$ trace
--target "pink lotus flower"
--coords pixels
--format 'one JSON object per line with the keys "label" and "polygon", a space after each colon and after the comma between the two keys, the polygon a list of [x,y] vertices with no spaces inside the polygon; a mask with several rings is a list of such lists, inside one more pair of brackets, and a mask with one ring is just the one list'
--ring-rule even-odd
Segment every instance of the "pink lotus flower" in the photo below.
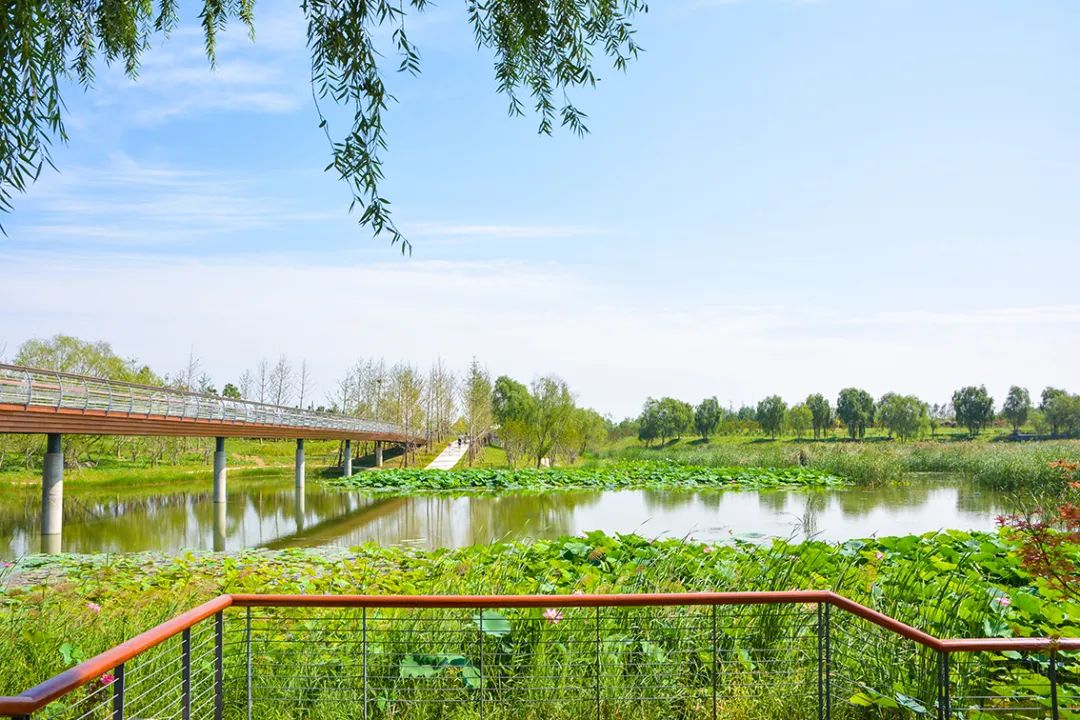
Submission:
{"label": "pink lotus flower", "polygon": [[102,686],[107,686],[113,683],[116,679],[113,673],[107,672],[100,676],[99,681]]}
{"label": "pink lotus flower", "polygon": [[91,602],[87,602],[86,606],[88,610],[95,614],[99,614],[101,610],[101,606],[98,603],[90,601]]}
{"label": "pink lotus flower", "polygon": [[545,620],[552,624],[558,624],[563,618],[562,612],[556,608],[549,608],[544,611],[543,616]]}
{"label": "pink lotus flower", "polygon": [[995,602],[996,602],[1002,607],[1007,607],[1011,605],[1011,599],[1008,597],[1003,596],[995,598]]}

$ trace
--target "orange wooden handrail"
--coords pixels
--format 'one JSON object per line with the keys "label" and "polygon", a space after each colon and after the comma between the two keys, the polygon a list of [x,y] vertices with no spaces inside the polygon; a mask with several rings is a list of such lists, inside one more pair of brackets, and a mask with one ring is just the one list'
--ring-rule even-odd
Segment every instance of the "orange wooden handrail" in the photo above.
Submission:
{"label": "orange wooden handrail", "polygon": [[826,603],[938,652],[1065,651],[1080,651],[1080,638],[998,638],[940,639],[830,591],[801,591],[666,593],[651,594],[471,596],[406,595],[388,596],[341,595],[274,595],[244,594],[222,595],[155,627],[16,696],[0,698],[0,716],[25,716],[37,711],[52,701],[92,681],[130,659],[229,607],[325,607],[348,608],[473,608],[626,607]]}

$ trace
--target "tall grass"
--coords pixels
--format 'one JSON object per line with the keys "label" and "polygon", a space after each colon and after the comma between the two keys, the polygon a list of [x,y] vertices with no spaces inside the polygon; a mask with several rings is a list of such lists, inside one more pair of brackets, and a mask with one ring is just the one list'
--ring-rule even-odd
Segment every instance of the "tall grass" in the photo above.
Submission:
{"label": "tall grass", "polygon": [[784,467],[802,465],[848,478],[860,484],[879,484],[897,481],[908,473],[921,472],[962,473],[987,488],[1010,491],[1044,488],[1054,481],[1056,475],[1049,467],[1050,462],[1057,459],[1080,460],[1080,441],[1020,442],[879,442],[718,442],[710,445],[678,442],[659,448],[636,446],[614,449],[603,455],[601,459],[636,460],[663,460],[699,466],[740,466]]}
{"label": "tall grass", "polygon": [[[554,541],[423,552],[368,546],[331,554],[309,551],[249,552],[233,558],[214,555],[73,557],[22,563],[4,592],[0,638],[0,694],[14,694],[64,669],[72,652],[86,658],[220,592],[414,594],[492,594],[721,591],[830,588],[940,635],[982,635],[989,589],[1008,577],[987,578],[987,558],[1002,552],[993,536],[964,535],[847,542],[839,547],[817,542],[710,546],[593,534]],[[724,663],[718,691],[725,717],[807,717],[814,711],[816,607],[718,610],[716,637],[707,611],[667,609],[604,612],[598,626],[586,611],[566,611],[560,623],[549,623],[532,611],[504,611],[512,632],[479,638],[474,618],[466,611],[382,611],[369,616],[369,675],[382,683],[383,695],[371,695],[373,716],[468,718],[479,711],[476,689],[463,681],[461,664],[486,663],[485,718],[579,718],[596,700],[591,694],[574,703],[572,689],[593,684],[598,650],[601,654],[605,717],[646,718],[697,716],[710,701],[712,647]],[[357,695],[359,619],[354,612],[258,611],[253,661],[261,687],[281,689],[261,695],[259,718],[358,717]],[[837,666],[891,697],[896,686],[912,697],[924,697],[923,678],[914,672],[925,659],[909,644],[857,624],[843,628],[847,649],[836,648]],[[401,705],[401,698],[435,697],[441,692],[463,699],[451,707]],[[243,619],[234,613],[228,624],[233,649],[242,637]],[[410,655],[433,672],[403,676]],[[243,660],[234,655],[229,677],[238,682]],[[456,667],[436,665],[450,655],[464,658]],[[525,702],[550,696],[560,700],[550,706]],[[663,697],[666,704],[635,702],[640,697]],[[762,683],[762,671],[776,667],[776,677]]]}

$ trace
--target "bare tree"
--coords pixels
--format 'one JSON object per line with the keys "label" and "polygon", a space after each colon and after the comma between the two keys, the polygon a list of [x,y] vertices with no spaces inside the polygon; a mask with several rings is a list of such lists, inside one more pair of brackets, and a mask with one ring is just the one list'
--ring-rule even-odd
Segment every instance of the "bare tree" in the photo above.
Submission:
{"label": "bare tree", "polygon": [[271,397],[275,405],[286,405],[292,400],[295,380],[293,369],[286,355],[281,355],[271,370],[269,382]]}
{"label": "bare tree", "polygon": [[445,366],[439,358],[432,366],[429,372],[425,390],[425,406],[427,429],[429,440],[433,437],[440,440],[448,436],[456,407],[455,394],[455,377]]}
{"label": "bare tree", "polygon": [[246,400],[251,400],[253,391],[255,386],[255,381],[253,376],[250,371],[245,370],[239,378],[239,390],[242,398]]}
{"label": "bare tree", "polygon": [[260,361],[257,367],[257,376],[258,402],[262,403],[266,402],[269,386],[269,362],[263,357]]}
{"label": "bare tree", "polygon": [[192,344],[189,350],[189,356],[185,367],[180,370],[172,379],[169,383],[175,387],[182,390],[193,391],[197,390],[197,384],[198,376],[201,364],[199,359],[194,353],[194,348]]}
{"label": "bare tree", "polygon": [[306,358],[301,363],[297,378],[299,390],[298,408],[303,409],[306,395],[310,392],[311,379]]}
{"label": "bare tree", "polygon": [[[407,363],[398,363],[389,370],[389,382],[390,388],[385,399],[386,410],[384,415],[391,418],[407,433],[415,435],[420,434],[424,425],[423,405],[424,389],[424,378],[417,368]],[[408,465],[409,451],[404,458],[404,464]]]}

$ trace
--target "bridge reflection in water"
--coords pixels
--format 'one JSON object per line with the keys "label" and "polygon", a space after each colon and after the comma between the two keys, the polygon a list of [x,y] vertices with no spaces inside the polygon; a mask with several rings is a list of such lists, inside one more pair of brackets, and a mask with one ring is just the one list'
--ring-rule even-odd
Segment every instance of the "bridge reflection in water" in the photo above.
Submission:
{"label": "bridge reflection in water", "polygon": [[[561,492],[542,495],[372,497],[326,489],[315,483],[298,492],[284,471],[281,478],[234,480],[225,503],[215,503],[203,483],[155,489],[132,487],[106,492],[76,492],[69,495],[69,519],[63,538],[64,550],[78,553],[147,551],[273,549],[292,547],[414,544],[426,547],[451,547],[525,538],[548,538],[591,530],[638,532],[647,536],[692,537],[705,542],[746,533],[787,536],[818,535],[827,540],[932,531],[946,527],[992,530],[995,515],[1009,511],[1007,498],[976,490],[958,478],[922,478],[900,488],[864,488],[810,493],[798,491],[702,493],[645,491]],[[9,559],[37,551],[39,518],[34,488],[0,494],[0,558]]]}

